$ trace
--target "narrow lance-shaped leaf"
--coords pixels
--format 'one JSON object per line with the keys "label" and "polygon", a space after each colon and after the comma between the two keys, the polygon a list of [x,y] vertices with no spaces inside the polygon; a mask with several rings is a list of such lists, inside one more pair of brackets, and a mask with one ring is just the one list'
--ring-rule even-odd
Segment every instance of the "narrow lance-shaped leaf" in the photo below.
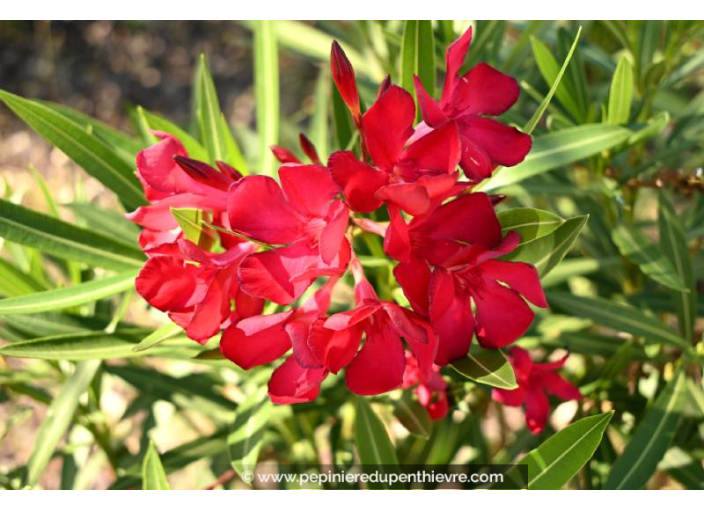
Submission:
{"label": "narrow lance-shaped leaf", "polygon": [[[394,448],[383,424],[365,398],[359,397],[356,400],[355,439],[361,464],[374,472],[390,472],[397,473],[398,460]],[[389,485],[382,483],[370,483],[369,487],[373,489],[390,489]]]}
{"label": "narrow lance-shaped leaf", "polygon": [[[541,41],[535,38],[531,38],[531,44],[535,60],[541,74],[548,85],[554,84],[560,72],[557,62],[550,49]],[[558,85],[555,93],[559,101],[566,110],[576,119],[580,119],[581,115],[579,106],[568,87],[563,82]]]}
{"label": "narrow lance-shaped leaf", "polygon": [[27,485],[34,486],[38,481],[40,476],[50,460],[61,438],[66,432],[72,420],[74,413],[78,406],[80,397],[87,389],[100,366],[100,361],[87,361],[76,366],[76,370],[61,388],[49,407],[35,442],[36,446],[30,457],[27,466]]}
{"label": "narrow lance-shaped leaf", "polygon": [[552,436],[538,447],[530,452],[519,463],[528,466],[528,489],[539,490],[556,490],[561,488],[574,477],[592,456],[600,443],[607,426],[614,414],[611,412],[581,419]]}
{"label": "narrow lance-shaped leaf", "polygon": [[571,47],[560,69],[552,83],[550,90],[541,103],[536,111],[524,127],[523,131],[527,134],[531,134],[540,121],[544,113],[547,109],[555,93],[559,86],[569,64],[577,47],[580,36],[583,27],[579,27]]}
{"label": "narrow lance-shaped leaf", "polygon": [[139,248],[43,214],[13,203],[0,199],[0,236],[10,241],[29,246],[63,259],[74,260],[100,267],[119,270],[142,265],[144,257]]}
{"label": "narrow lance-shaped leaf", "polygon": [[663,324],[657,319],[648,315],[634,307],[600,298],[590,298],[557,292],[549,292],[548,300],[552,306],[556,306],[575,316],[588,318],[597,323],[620,332],[628,333],[636,337],[643,337],[656,343],[668,344],[683,348],[689,347],[687,343],[671,329]]}
{"label": "narrow lance-shaped leaf", "polygon": [[142,467],[142,486],[143,490],[170,490],[171,488],[169,483],[163,466],[154,442],[150,441],[146,454],[144,457]]}
{"label": "narrow lance-shaped leaf", "polygon": [[131,166],[103,141],[72,120],[48,106],[39,102],[28,100],[1,90],[0,99],[30,126],[68,156],[72,160],[109,189],[116,193],[126,209],[132,210],[145,203],[145,198]]}
{"label": "narrow lance-shaped leaf", "polygon": [[414,398],[412,392],[408,391],[404,391],[401,398],[392,401],[394,415],[399,421],[410,433],[421,437],[428,438],[432,429],[432,421],[427,410]]}
{"label": "narrow lance-shaped leaf", "polygon": [[276,160],[269,147],[278,144],[279,136],[279,85],[278,52],[275,26],[276,21],[264,20],[257,20],[254,27],[254,67],[255,95],[257,107],[257,126],[259,138],[259,156],[261,160],[260,168],[262,174],[271,176],[275,174]]}
{"label": "narrow lance-shaped leaf", "polygon": [[691,343],[694,338],[694,324],[697,316],[696,307],[696,291],[691,260],[682,223],[665,194],[661,192],[659,202],[659,216],[660,244],[684,286],[682,290],[676,293],[674,300],[681,331],[684,338]]}
{"label": "narrow lance-shaped leaf", "polygon": [[574,243],[588,219],[588,216],[578,216],[567,220],[551,233],[519,245],[515,250],[503,258],[505,260],[526,262],[534,265],[541,276],[545,276],[562,260]]}
{"label": "narrow lance-shaped leaf", "polygon": [[227,439],[231,462],[232,466],[240,476],[246,471],[254,471],[263,442],[264,437],[273,406],[268,396],[266,387],[262,386],[252,393],[238,406],[233,424]]}
{"label": "narrow lance-shaped leaf", "polygon": [[632,67],[628,58],[624,55],[620,59],[611,83],[608,106],[607,122],[611,124],[624,124],[628,122],[630,118],[631,103],[633,98],[634,78]]}
{"label": "narrow lance-shaped leaf", "polygon": [[555,214],[547,211],[530,208],[517,208],[499,212],[497,215],[504,235],[512,231],[517,233],[521,236],[521,240],[520,244],[524,244],[542,236],[547,235],[555,231],[558,227],[564,223],[563,219]]}
{"label": "narrow lance-shaped leaf", "polygon": [[206,161],[209,159],[207,150],[201,143],[180,127],[166,119],[151,112],[139,106],[138,110],[145,120],[150,130],[159,131],[171,134],[181,141],[188,153],[189,157],[201,161]]}
{"label": "narrow lance-shaped leaf", "polygon": [[632,131],[620,126],[597,124],[587,124],[562,130],[538,137],[533,140],[533,148],[524,161],[516,166],[503,169],[477,187],[483,191],[492,191],[502,187],[517,183],[529,178],[598,154],[624,142],[632,135]]}
{"label": "narrow lance-shaped leaf", "polygon": [[451,363],[452,368],[464,376],[479,383],[485,384],[494,387],[508,390],[512,390],[518,387],[514,371],[512,366],[501,350],[495,349],[482,349],[474,344],[466,357],[456,360]]}
{"label": "narrow lance-shaped leaf", "polygon": [[639,266],[643,272],[654,280],[669,288],[686,292],[686,288],[682,279],[658,245],[651,244],[640,231],[633,227],[621,224],[612,229],[612,238],[621,254]]}
{"label": "narrow lance-shaped leaf", "polygon": [[429,95],[434,97],[436,72],[435,61],[435,42],[431,20],[407,20],[404,25],[403,40],[401,51],[401,86],[415,97],[415,89],[413,81],[414,75],[419,77]]}
{"label": "narrow lance-shaped leaf", "polygon": [[196,112],[201,138],[212,163],[217,160],[223,161],[233,166],[242,172],[247,173],[246,163],[222,113],[215,86],[204,55],[202,55],[197,69],[196,106]]}
{"label": "narrow lance-shaped leaf", "polygon": [[680,420],[682,406],[686,392],[686,380],[684,371],[680,369],[657,398],[653,406],[637,427],[633,436],[622,455],[615,462],[612,467],[604,489],[610,490],[619,489],[640,489],[648,482],[671,443]]}
{"label": "narrow lance-shaped leaf", "polygon": [[183,331],[181,327],[174,323],[168,322],[151,333],[147,336],[137,345],[132,349],[136,352],[143,351],[155,346],[175,336]]}
{"label": "narrow lance-shaped leaf", "polygon": [[0,316],[23,314],[30,314],[63,309],[89,303],[117,294],[133,287],[137,271],[133,270],[115,276],[87,282],[64,288],[47,290],[26,295],[0,300]]}

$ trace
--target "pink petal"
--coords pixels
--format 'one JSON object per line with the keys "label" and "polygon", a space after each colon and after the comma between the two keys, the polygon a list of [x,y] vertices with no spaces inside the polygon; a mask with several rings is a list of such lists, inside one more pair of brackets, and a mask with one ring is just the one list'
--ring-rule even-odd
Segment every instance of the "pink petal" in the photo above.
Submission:
{"label": "pink petal", "polygon": [[268,385],[268,390],[271,400],[276,404],[291,404],[309,402],[313,400],[318,396],[321,384],[327,376],[327,371],[323,368],[313,369],[302,367],[292,355],[280,366],[274,371]]}
{"label": "pink petal", "polygon": [[406,90],[392,84],[378,99],[363,116],[362,128],[364,143],[376,166],[389,172],[399,160],[406,142],[413,134],[412,126],[415,119],[415,104],[412,96]]}
{"label": "pink petal", "polygon": [[332,154],[329,159],[329,165],[332,176],[342,189],[349,206],[353,211],[367,213],[375,210],[380,207],[382,202],[373,196],[377,190],[388,182],[388,175],[358,160],[352,151],[339,151]]}
{"label": "pink petal", "polygon": [[276,244],[284,244],[293,242],[301,236],[301,218],[294,211],[286,201],[282,192],[275,180],[266,176],[253,175],[245,177],[230,189],[227,199],[229,220],[231,229],[262,242]]}

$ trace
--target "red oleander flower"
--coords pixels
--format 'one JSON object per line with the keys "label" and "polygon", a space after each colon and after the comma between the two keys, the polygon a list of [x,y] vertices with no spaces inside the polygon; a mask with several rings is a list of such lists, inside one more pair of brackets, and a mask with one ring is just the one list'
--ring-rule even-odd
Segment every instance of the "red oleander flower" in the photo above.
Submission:
{"label": "red oleander flower", "polygon": [[[364,275],[358,260],[353,259],[350,264],[355,280],[355,309],[333,315],[325,321],[324,328],[310,338],[309,346],[313,354],[332,371],[348,365],[345,373],[347,386],[352,392],[362,395],[376,395],[402,386],[406,362],[402,337],[406,342],[414,355],[423,374],[429,375],[437,347],[437,341],[431,328],[418,316],[393,302],[380,300],[373,288]],[[365,337],[364,346],[359,350],[363,333]]]}
{"label": "red oleander flower", "polygon": [[149,252],[149,258],[136,278],[136,290],[155,308],[168,313],[170,319],[184,329],[189,338],[204,343],[230,321],[231,301],[236,303],[236,314],[244,316],[261,312],[263,301],[242,292],[236,278],[236,272],[242,260],[257,248],[254,244],[247,242],[239,243],[222,253],[211,253],[201,249],[190,241],[180,239],[174,243],[162,244]]}
{"label": "red oleander flower", "polygon": [[228,197],[228,209],[229,225],[232,230],[262,243],[282,246],[254,254],[246,258],[240,266],[238,276],[242,288],[251,295],[269,300],[282,305],[287,305],[298,299],[317,277],[338,275],[344,272],[350,257],[350,246],[345,236],[350,212],[344,203],[336,198],[340,191],[325,166],[289,164],[279,169],[281,188],[273,178],[262,176],[247,176],[231,187]]}
{"label": "red oleander flower", "polygon": [[432,420],[439,420],[445,417],[448,411],[447,384],[440,374],[440,366],[434,365],[429,373],[423,373],[419,368],[417,360],[406,350],[406,366],[403,378],[403,389],[409,389],[413,388],[419,402],[427,411]]}
{"label": "red oleander flower", "polygon": [[518,99],[520,89],[516,80],[483,63],[478,64],[463,75],[459,74],[471,44],[472,32],[471,26],[462,36],[448,47],[446,55],[447,72],[441,99],[439,103],[428,95],[419,79],[415,76],[415,86],[422,116],[428,128],[439,129],[452,122],[458,126],[462,147],[460,165],[469,179],[476,182],[489,177],[498,165],[513,166],[522,161],[531,149],[531,137],[488,117],[500,115],[509,109]]}
{"label": "red oleander flower", "polygon": [[[532,322],[534,314],[523,298],[540,307],[548,307],[535,266],[525,263],[496,260],[500,256],[510,253],[521,240],[513,231],[504,238],[490,198],[485,193],[474,193],[462,196],[441,206],[428,216],[414,219],[408,227],[407,249],[401,251],[412,254],[395,268],[394,273],[406,296],[416,312],[428,318],[439,339],[439,345],[436,364],[444,365],[467,354],[474,334],[483,348],[504,348],[523,335]],[[472,303],[477,311],[472,313]]]}
{"label": "red oleander flower", "polygon": [[409,141],[414,135],[413,125],[416,113],[414,101],[410,94],[398,86],[391,85],[381,92],[377,100],[361,118],[361,132],[364,144],[375,167],[357,159],[351,151],[336,152],[329,158],[329,166],[333,177],[343,190],[348,204],[354,212],[371,212],[385,203],[398,207],[412,215],[424,214],[430,209],[433,199],[445,193],[455,185],[458,175],[456,170],[460,156],[460,143],[457,129],[453,123],[447,123],[442,127]]}
{"label": "red oleander flower", "polygon": [[192,208],[211,212],[214,224],[221,226],[226,217],[227,199],[227,192],[230,186],[241,178],[239,172],[223,162],[217,162],[219,171],[204,163],[190,159],[182,143],[168,133],[154,132],[162,140],[138,153],[136,163],[138,176],[143,186],[146,198],[150,201],[150,205],[142,206],[125,216],[145,229],[140,233],[140,244],[145,251],[164,243],[174,243],[180,236],[180,228],[171,212],[171,208]]}
{"label": "red oleander flower", "polygon": [[319,393],[320,385],[330,372],[313,354],[308,346],[311,337],[322,325],[330,304],[330,293],[337,280],[332,278],[301,307],[270,315],[259,315],[245,318],[231,325],[223,334],[220,344],[220,349],[223,355],[242,368],[246,369],[270,363],[280,358],[292,349],[294,354],[288,357],[285,362],[274,371],[269,383],[269,394],[273,402],[281,404],[307,402],[315,399]]}
{"label": "red oleander flower", "polygon": [[514,390],[493,389],[493,399],[505,405],[518,407],[525,404],[526,422],[531,433],[538,434],[543,430],[547,422],[550,410],[548,395],[553,395],[565,401],[582,399],[579,389],[557,374],[557,370],[561,368],[565,363],[569,354],[555,362],[540,364],[533,362],[528,352],[520,347],[513,347],[510,352],[510,360],[515,372],[519,387]]}

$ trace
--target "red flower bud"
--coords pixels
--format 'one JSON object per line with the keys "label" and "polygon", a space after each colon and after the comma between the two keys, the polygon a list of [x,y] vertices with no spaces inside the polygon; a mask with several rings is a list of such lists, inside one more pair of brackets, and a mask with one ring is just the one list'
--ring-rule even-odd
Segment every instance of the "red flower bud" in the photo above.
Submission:
{"label": "red flower bud", "polygon": [[322,164],[318,154],[316,148],[312,142],[301,132],[299,135],[299,140],[302,150],[311,161],[313,163],[318,165]]}
{"label": "red flower bud", "polygon": [[343,100],[349,109],[356,122],[360,117],[360,106],[358,90],[356,84],[354,71],[349,60],[340,46],[337,41],[333,41],[331,53],[331,66],[333,79]]}

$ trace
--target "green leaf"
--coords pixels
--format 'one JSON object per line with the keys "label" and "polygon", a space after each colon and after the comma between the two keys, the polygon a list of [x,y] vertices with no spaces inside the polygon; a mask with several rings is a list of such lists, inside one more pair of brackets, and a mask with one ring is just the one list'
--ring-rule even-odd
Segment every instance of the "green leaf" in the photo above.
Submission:
{"label": "green leaf", "polygon": [[144,196],[138,181],[134,175],[134,169],[103,141],[72,120],[44,104],[26,99],[0,90],[0,99],[31,127],[53,144],[78,165],[108,188],[116,193],[126,209],[132,210],[146,203]]}
{"label": "green leaf", "polygon": [[92,281],[64,288],[48,290],[27,295],[0,300],[0,316],[5,315],[29,314],[63,309],[93,302],[124,291],[133,287],[136,271],[128,271],[115,276]]}
{"label": "green leaf", "polygon": [[81,203],[76,202],[63,205],[70,209],[77,218],[84,221],[89,229],[111,236],[121,242],[130,242],[130,244],[138,245],[138,238],[140,231],[139,227],[114,210],[100,208],[90,203]]}
{"label": "green leaf", "polygon": [[621,144],[632,135],[632,131],[620,126],[597,124],[587,124],[566,129],[538,137],[533,140],[533,148],[524,161],[518,165],[510,168],[505,168],[499,171],[477,188],[487,192],[506,186],[517,183],[529,178],[598,154],[601,152]]}
{"label": "green leaf", "polygon": [[[541,41],[531,36],[531,45],[535,61],[546,84],[550,86],[554,84],[560,75],[560,69],[556,60],[551,50]],[[581,119],[581,112],[578,104],[576,100],[573,96],[568,86],[564,83],[558,83],[555,93],[558,100],[567,111],[576,119]]]}
{"label": "green leaf", "polygon": [[630,62],[624,54],[620,59],[612,80],[609,94],[608,113],[606,121],[610,124],[626,124],[630,119],[631,104],[633,99],[634,85],[634,74]]}
{"label": "green leaf", "polygon": [[199,209],[179,208],[171,208],[170,211],[181,228],[187,240],[199,245],[204,234],[204,230],[203,225],[204,215],[203,211]]}
{"label": "green leaf", "polygon": [[149,444],[146,454],[144,457],[142,467],[142,486],[143,490],[171,490],[164,468],[153,440]]}
{"label": "green leaf", "polygon": [[696,318],[696,289],[691,260],[682,223],[665,194],[661,192],[659,199],[659,216],[660,244],[663,250],[684,286],[683,290],[676,293],[674,301],[679,321],[680,330],[685,340],[691,343],[694,338],[694,325]]}
{"label": "green leaf", "polygon": [[612,238],[621,254],[639,266],[643,272],[654,280],[669,288],[676,290],[687,291],[684,283],[667,257],[658,246],[651,244],[640,231],[635,228],[620,223],[612,231]]}
{"label": "green leaf", "polygon": [[0,295],[12,297],[30,294],[44,290],[44,287],[31,276],[23,272],[13,264],[0,257]]}
{"label": "green leaf", "polygon": [[151,333],[143,339],[142,339],[138,345],[134,346],[133,350],[137,352],[144,351],[159,344],[176,335],[183,332],[182,328],[176,324],[171,322],[168,322]]}
{"label": "green leaf", "polygon": [[254,70],[255,94],[257,109],[257,127],[259,138],[259,155],[261,159],[260,172],[265,175],[274,176],[278,164],[270,149],[271,145],[277,145],[279,138],[279,83],[278,52],[275,26],[276,21],[264,20],[254,21]]}
{"label": "green leaf", "polygon": [[75,371],[61,388],[49,407],[46,416],[43,421],[35,441],[36,446],[29,459],[27,466],[27,485],[34,486],[49,462],[61,438],[67,431],[71,423],[74,413],[78,406],[80,397],[88,388],[100,365],[100,361],[88,361],[77,365]]}
{"label": "green leaf", "polygon": [[261,386],[254,391],[237,407],[236,415],[227,440],[231,463],[234,470],[241,476],[246,471],[253,472],[257,462],[273,407],[265,386]]}
{"label": "green leaf", "polygon": [[561,488],[574,477],[592,456],[600,443],[605,430],[613,415],[614,411],[581,419],[552,436],[538,447],[530,452],[519,463],[528,466],[528,489],[537,490],[556,490]]}
{"label": "green leaf", "polygon": [[413,398],[412,392],[404,391],[401,397],[392,401],[394,415],[405,428],[412,434],[429,439],[432,428],[432,421],[428,412],[418,401]]}
{"label": "green leaf", "polygon": [[171,134],[181,141],[188,153],[189,157],[201,161],[208,161],[209,157],[207,149],[201,145],[201,143],[180,127],[166,119],[138,106],[137,111],[145,120],[150,130],[159,131]]}
{"label": "green leaf", "polygon": [[564,220],[555,214],[547,211],[530,208],[516,208],[499,212],[497,215],[504,235],[512,231],[517,232],[521,237],[521,245],[543,236],[547,235],[555,231],[558,227],[564,223]]}
{"label": "green leaf", "polygon": [[118,270],[141,266],[145,257],[139,248],[43,214],[10,202],[0,199],[0,236],[11,241],[38,249],[48,254],[64,259],[80,261],[95,266]]}
{"label": "green leaf", "polygon": [[452,368],[462,375],[476,382],[503,389],[512,390],[518,387],[514,371],[512,366],[500,349],[484,349],[474,344],[466,357],[456,360],[451,363]]}
{"label": "green leaf", "polygon": [[344,150],[348,148],[353,138],[354,128],[352,117],[343,100],[336,86],[332,86],[332,100],[333,122],[335,133],[335,138],[339,149]]}
{"label": "green leaf", "polygon": [[218,160],[223,161],[233,166],[243,173],[247,174],[247,167],[241,152],[231,133],[220,107],[216,89],[204,55],[201,55],[198,67],[196,71],[196,112],[200,134],[209,156],[209,161],[213,163]]}
{"label": "green leaf", "polygon": [[329,126],[330,94],[331,81],[330,74],[327,68],[322,68],[319,73],[314,96],[314,110],[311,119],[311,124],[310,128],[311,140],[315,146],[319,156],[322,161],[327,161],[329,153]]}
{"label": "green leaf", "polygon": [[547,109],[555,93],[559,86],[565,72],[577,47],[580,36],[581,34],[582,28],[580,25],[571,47],[559,71],[552,82],[549,92],[541,102],[538,108],[525,126],[523,130],[526,134],[531,134],[540,121],[544,113]]}
{"label": "green leaf", "polygon": [[[382,422],[375,413],[364,397],[357,397],[356,402],[355,439],[360,462],[363,466],[367,466],[375,472],[397,473],[398,460],[394,448]],[[390,489],[389,485],[382,483],[375,483],[369,482],[369,489]]]}
{"label": "green leaf", "polygon": [[419,77],[425,89],[432,98],[435,93],[436,68],[435,63],[435,42],[431,20],[406,20],[404,27],[401,54],[401,86],[415,97],[414,75]]}
{"label": "green leaf", "polygon": [[556,306],[574,316],[588,318],[597,323],[620,332],[628,333],[636,337],[643,337],[657,343],[673,345],[682,348],[690,347],[684,340],[671,329],[652,316],[647,315],[638,309],[630,306],[600,298],[587,298],[559,292],[549,292],[548,300],[552,306]]}
{"label": "green leaf", "polygon": [[526,262],[534,265],[541,276],[545,276],[562,260],[574,243],[588,219],[588,216],[578,216],[567,220],[550,234],[544,235],[526,243],[521,243],[513,252],[502,258],[504,260]]}
{"label": "green leaf", "polygon": [[622,489],[635,490],[643,488],[657,468],[658,464],[671,444],[680,420],[686,385],[685,373],[681,368],[657,398],[653,406],[636,429],[634,434],[623,453],[612,466],[609,476],[604,486],[606,490]]}

